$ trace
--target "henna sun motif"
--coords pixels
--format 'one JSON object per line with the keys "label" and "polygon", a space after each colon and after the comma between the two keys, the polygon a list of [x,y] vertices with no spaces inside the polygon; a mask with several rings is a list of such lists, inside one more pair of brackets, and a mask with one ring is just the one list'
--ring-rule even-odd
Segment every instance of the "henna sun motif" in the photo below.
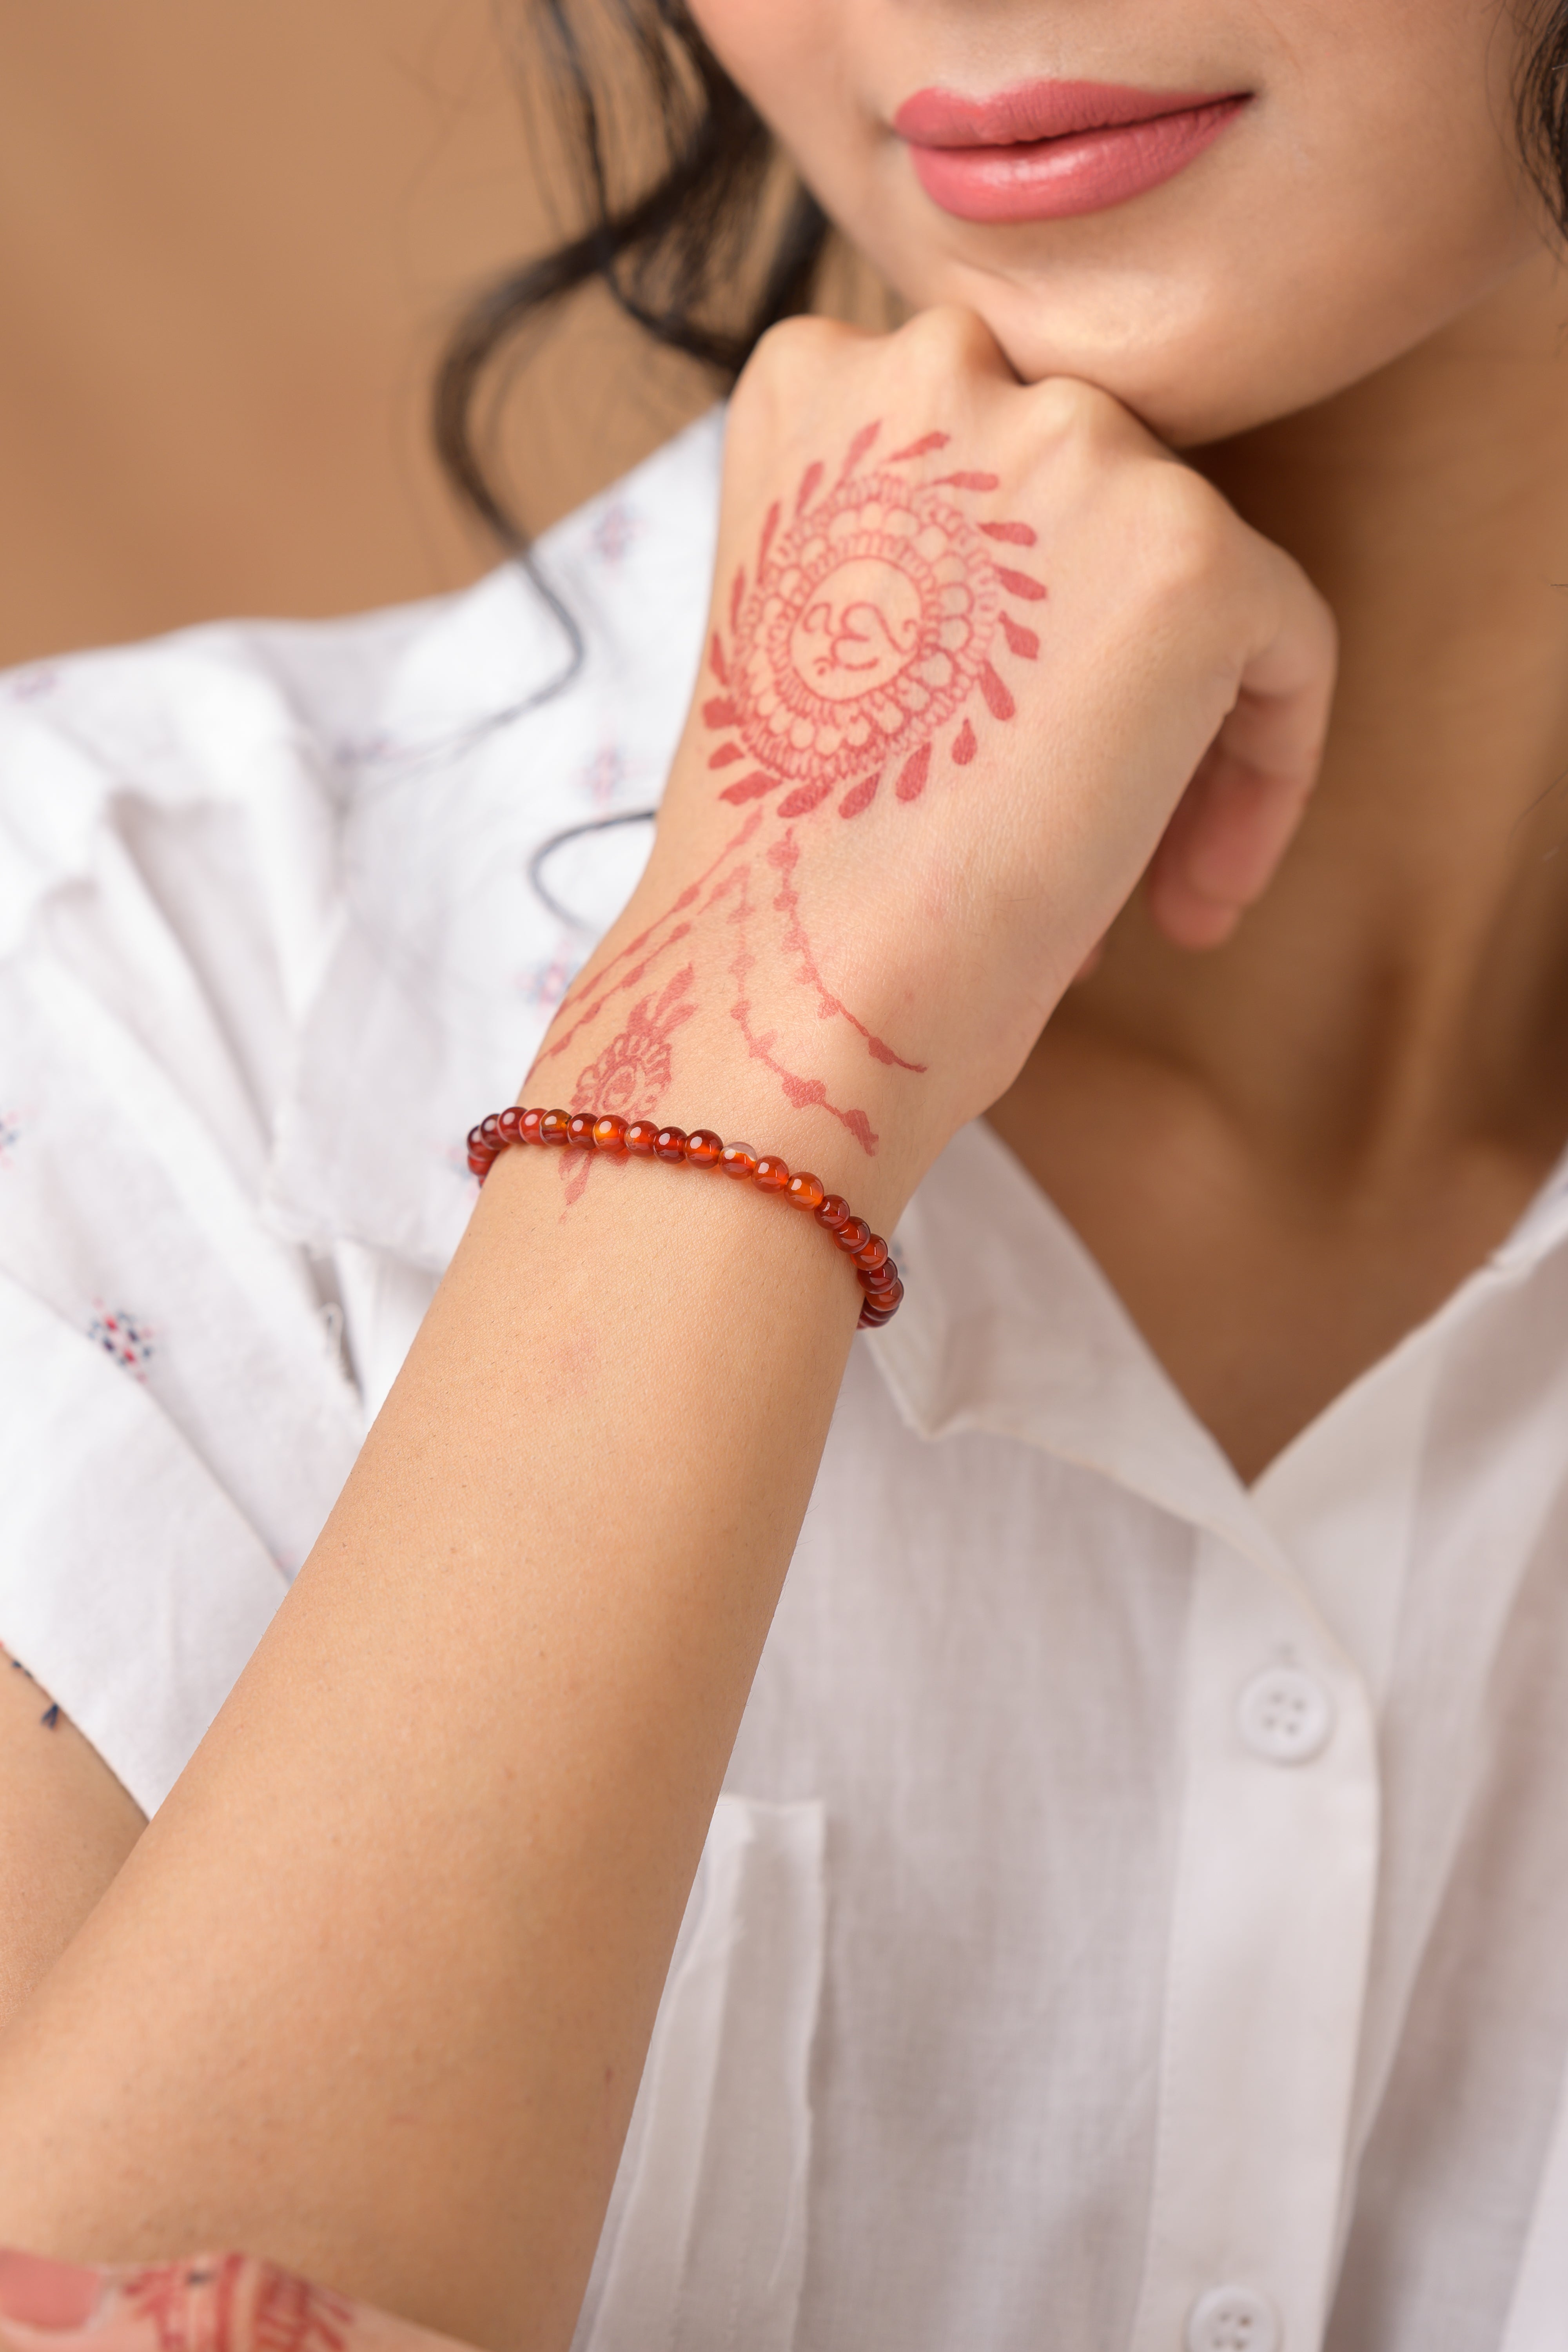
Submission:
{"label": "henna sun motif", "polygon": [[741,804],[788,785],[776,811],[786,821],[805,816],[842,788],[837,814],[847,819],[864,813],[889,774],[900,801],[914,801],[924,789],[942,730],[959,719],[948,752],[954,764],[968,765],[979,748],[972,719],[963,711],[976,689],[993,719],[1013,719],[1015,698],[992,660],[998,635],[1015,657],[1036,660],[1039,636],[1006,609],[1007,597],[1026,605],[1047,597],[1042,583],[998,561],[985,541],[1030,547],[1037,533],[1021,521],[973,521],[955,502],[961,494],[994,491],[997,476],[961,470],[922,481],[897,469],[947,446],[949,436],[932,431],[864,472],[858,471],[881,428],[873,423],[854,437],[837,481],[824,491],[824,467],[815,462],[803,476],[787,524],[776,501],[763,523],[752,580],[738,570],[730,598],[730,644],[716,630],[708,658],[721,692],[703,704],[705,722],[727,734],[708,762],[713,771],[752,763],[720,796]]}

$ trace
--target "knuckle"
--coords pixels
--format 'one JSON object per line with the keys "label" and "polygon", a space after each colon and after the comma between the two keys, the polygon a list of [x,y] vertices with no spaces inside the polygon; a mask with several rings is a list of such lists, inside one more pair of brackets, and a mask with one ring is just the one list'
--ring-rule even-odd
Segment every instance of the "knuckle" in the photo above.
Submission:
{"label": "knuckle", "polygon": [[775,379],[794,380],[805,370],[815,373],[829,362],[842,345],[860,341],[855,330],[829,319],[805,315],[778,320],[761,335],[737,383],[737,392],[749,385],[752,390]]}
{"label": "knuckle", "polygon": [[938,304],[916,313],[889,340],[906,357],[915,357],[939,368],[996,367],[1000,350],[993,334],[975,312],[957,304]]}
{"label": "knuckle", "polygon": [[1080,378],[1064,375],[1043,378],[1034,389],[1033,398],[1042,421],[1064,433],[1104,433],[1123,413],[1111,396]]}
{"label": "knuckle", "polygon": [[1145,490],[1142,527],[1146,572],[1154,587],[1167,593],[1213,593],[1236,575],[1238,566],[1238,528],[1220,496],[1187,468],[1166,462],[1153,467]]}

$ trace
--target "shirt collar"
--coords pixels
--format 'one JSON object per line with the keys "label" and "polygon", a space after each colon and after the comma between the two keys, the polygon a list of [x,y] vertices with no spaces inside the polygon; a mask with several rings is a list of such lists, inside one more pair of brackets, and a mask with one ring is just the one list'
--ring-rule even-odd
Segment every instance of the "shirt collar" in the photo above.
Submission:
{"label": "shirt collar", "polygon": [[1278,1544],[1258,1517],[1233,1466],[1173,1386],[1082,1242],[992,1129],[982,1120],[962,1129],[927,1175],[901,1220],[894,1247],[908,1292],[898,1317],[870,1341],[873,1353],[903,1417],[921,1435],[936,1440],[967,1430],[1008,1435],[1105,1475],[1195,1526],[1208,1528],[1277,1571],[1284,1563]]}
{"label": "shirt collar", "polygon": [[962,1130],[930,1171],[905,1213],[894,1246],[908,1288],[899,1317],[870,1339],[870,1349],[905,1421],[928,1440],[975,1430],[1013,1437],[1097,1473],[1224,1541],[1299,1588],[1289,1541],[1303,1496],[1323,1482],[1331,1457],[1343,1469],[1364,1450],[1346,1442],[1363,1420],[1369,1432],[1418,1413],[1448,1341],[1498,1288],[1521,1286],[1568,1238],[1568,1152],[1504,1244],[1429,1317],[1328,1405],[1249,1489],[1171,1381],[1079,1237],[991,1129],[982,1120]]}

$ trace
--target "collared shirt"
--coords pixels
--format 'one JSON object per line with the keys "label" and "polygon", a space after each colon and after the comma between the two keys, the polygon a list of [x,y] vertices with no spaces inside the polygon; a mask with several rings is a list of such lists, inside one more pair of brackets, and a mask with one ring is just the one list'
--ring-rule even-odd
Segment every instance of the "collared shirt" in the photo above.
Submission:
{"label": "collared shirt", "polygon": [[[1568,2338],[1568,1168],[1552,1179],[1507,1244],[1246,1487],[1180,1398],[1076,1236],[984,1125],[961,1133],[915,1196],[897,1241],[909,1296],[892,1325],[859,1339],[679,1944],[577,2342],[594,2352],[1564,2352]],[[0,1632],[146,1808],[161,1801],[232,1685],[322,1522],[472,1206],[463,1132],[512,1093],[566,982],[631,887],[697,667],[715,526],[720,425],[710,418],[550,537],[539,559],[582,643],[516,570],[455,599],[341,625],[227,626],[0,680]]]}

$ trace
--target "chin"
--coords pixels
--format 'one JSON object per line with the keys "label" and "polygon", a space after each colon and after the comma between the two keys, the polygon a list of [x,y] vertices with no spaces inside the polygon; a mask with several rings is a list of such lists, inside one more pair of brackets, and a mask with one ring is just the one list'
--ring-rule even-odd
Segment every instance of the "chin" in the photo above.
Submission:
{"label": "chin", "polygon": [[1057,374],[1078,377],[1113,395],[1172,448],[1189,449],[1225,440],[1325,403],[1395,362],[1436,328],[1437,320],[1396,324],[1384,316],[1380,332],[1354,333],[1342,310],[1325,320],[1276,314],[1268,303],[1186,295],[1167,284],[1125,289],[1119,302],[1076,313],[1044,288],[1005,288],[982,281],[957,297],[983,317],[1021,380],[1031,383]]}
{"label": "chin", "polygon": [[1066,374],[1089,382],[1119,400],[1171,446],[1185,449],[1222,441],[1323,404],[1396,363],[1485,303],[1521,269],[1544,259],[1541,222],[1512,187],[1454,186],[1402,222],[1386,184],[1352,184],[1348,173],[1313,205],[1296,189],[1263,174],[1255,187],[1218,179],[1216,185],[1158,193],[1142,203],[1050,227],[976,228],[939,219],[895,177],[863,186],[846,229],[910,308],[954,302],[980,315],[1023,382]]}

